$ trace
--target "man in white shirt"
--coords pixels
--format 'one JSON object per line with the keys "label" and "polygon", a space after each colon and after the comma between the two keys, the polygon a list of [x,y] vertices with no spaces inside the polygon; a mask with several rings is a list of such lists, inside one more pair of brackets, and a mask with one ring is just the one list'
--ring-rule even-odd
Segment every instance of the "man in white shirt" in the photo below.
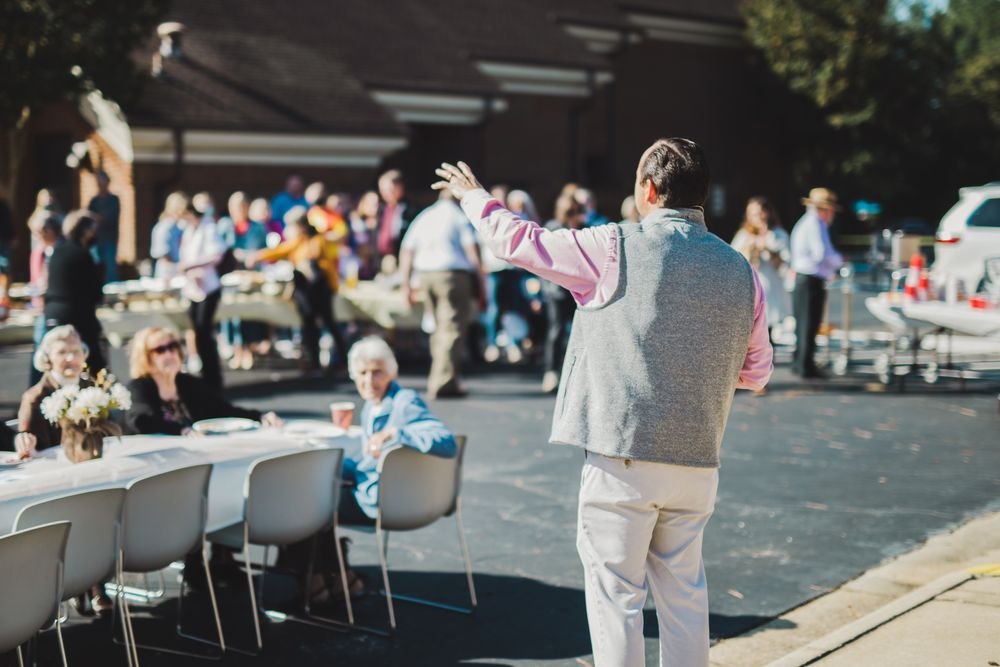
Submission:
{"label": "man in white shirt", "polygon": [[461,397],[466,395],[459,382],[459,370],[462,353],[462,339],[472,316],[472,301],[477,289],[480,302],[484,293],[482,269],[474,228],[450,194],[443,193],[438,202],[424,210],[410,225],[402,241],[400,259],[403,290],[409,303],[414,304],[416,299],[411,280],[414,272],[419,276],[420,285],[426,292],[426,306],[434,314],[435,328],[430,340],[432,361],[428,382],[428,394],[430,398]]}
{"label": "man in white shirt", "polygon": [[824,374],[817,368],[814,357],[816,336],[822,320],[826,299],[826,281],[835,276],[844,259],[834,248],[830,239],[828,227],[833,223],[836,212],[840,210],[836,194],[825,188],[813,188],[802,202],[808,209],[795,225],[791,234],[791,266],[796,275],[793,297],[793,311],[796,322],[796,347],[791,370],[804,378],[825,378]]}

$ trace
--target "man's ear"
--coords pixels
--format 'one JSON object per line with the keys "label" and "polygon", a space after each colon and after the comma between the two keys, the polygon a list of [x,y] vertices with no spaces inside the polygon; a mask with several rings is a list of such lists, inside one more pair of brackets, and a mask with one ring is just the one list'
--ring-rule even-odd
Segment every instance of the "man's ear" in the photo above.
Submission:
{"label": "man's ear", "polygon": [[654,204],[654,205],[658,202],[659,196],[651,179],[648,179],[645,183],[645,201],[650,204]]}

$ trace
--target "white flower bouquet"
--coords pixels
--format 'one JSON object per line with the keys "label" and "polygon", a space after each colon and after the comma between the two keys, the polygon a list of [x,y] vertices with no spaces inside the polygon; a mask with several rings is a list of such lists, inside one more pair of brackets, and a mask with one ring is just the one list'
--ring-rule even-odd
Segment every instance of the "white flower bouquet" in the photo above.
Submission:
{"label": "white flower bouquet", "polygon": [[117,382],[114,376],[102,369],[92,386],[71,385],[60,388],[41,402],[40,408],[43,415],[49,422],[59,425],[62,431],[62,444],[69,460],[76,462],[100,457],[103,450],[103,438],[110,436],[121,436],[121,429],[110,420],[112,410],[128,410],[131,406],[131,395],[125,386]]}

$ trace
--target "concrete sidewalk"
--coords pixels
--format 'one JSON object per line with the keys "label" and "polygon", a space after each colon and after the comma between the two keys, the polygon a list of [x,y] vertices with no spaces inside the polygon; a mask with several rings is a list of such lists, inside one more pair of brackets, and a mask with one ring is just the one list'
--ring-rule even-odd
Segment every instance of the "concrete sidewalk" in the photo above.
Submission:
{"label": "concrete sidewalk", "polygon": [[[855,667],[861,665],[876,665],[883,667],[926,665],[1000,666],[1000,564],[994,564],[990,574],[971,575],[953,588],[937,594],[902,614],[865,632],[816,661],[801,662],[793,655],[774,663],[776,667],[788,665],[813,664],[828,667]],[[967,575],[961,571],[958,576]]]}
{"label": "concrete sidewalk", "polygon": [[1000,512],[971,521],[951,533],[934,537],[918,550],[871,570],[829,594],[798,607],[750,633],[721,642],[711,649],[712,667],[801,667],[808,664],[832,667],[952,666],[1000,666]]}

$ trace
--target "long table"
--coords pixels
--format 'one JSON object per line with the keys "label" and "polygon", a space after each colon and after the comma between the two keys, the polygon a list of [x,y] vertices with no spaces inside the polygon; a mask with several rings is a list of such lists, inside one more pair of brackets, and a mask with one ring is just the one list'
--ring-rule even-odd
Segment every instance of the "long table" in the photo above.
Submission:
{"label": "long table", "polygon": [[908,318],[960,333],[974,336],[1000,338],[1000,309],[973,309],[966,303],[952,304],[934,301],[932,302],[921,302],[907,303],[902,306],[902,313]]}
{"label": "long table", "polygon": [[[99,308],[97,313],[109,342],[116,347],[126,344],[136,332],[148,326],[161,326],[181,330],[189,328],[188,305],[174,289],[125,292],[115,289],[117,303]],[[339,322],[372,322],[385,330],[419,330],[423,311],[421,304],[409,305],[401,291],[370,281],[362,281],[356,287],[344,288],[333,298],[335,315]],[[290,286],[278,283],[254,284],[251,289],[237,289],[235,285],[225,288],[216,315],[217,322],[236,318],[266,322],[278,327],[297,327],[300,323],[299,315],[290,297]],[[15,310],[8,321],[0,324],[0,345],[30,343],[32,339],[34,316],[23,310]]]}
{"label": "long table", "polygon": [[143,476],[197,464],[212,463],[213,469],[209,489],[207,530],[212,531],[240,521],[243,509],[243,484],[251,463],[262,456],[321,447],[344,448],[345,452],[355,454],[360,448],[361,431],[355,427],[340,435],[322,434],[314,438],[300,423],[290,422],[286,428],[265,429],[223,436],[188,437],[174,436],[124,436],[117,443],[109,439],[104,458],[77,464],[67,461],[58,447],[42,451],[39,456],[15,468],[0,468],[0,535],[11,532],[18,513],[22,508],[35,502],[76,492],[123,486]]}

